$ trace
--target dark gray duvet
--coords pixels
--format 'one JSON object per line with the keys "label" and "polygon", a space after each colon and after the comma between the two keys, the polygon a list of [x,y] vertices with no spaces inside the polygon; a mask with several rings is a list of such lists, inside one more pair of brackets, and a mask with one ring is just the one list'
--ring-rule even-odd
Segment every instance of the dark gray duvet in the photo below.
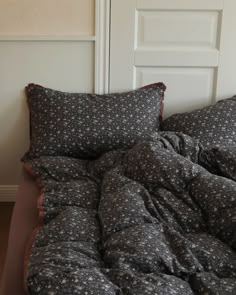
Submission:
{"label": "dark gray duvet", "polygon": [[43,199],[41,211],[43,215],[43,224],[37,232],[30,253],[27,272],[27,283],[30,294],[46,294],[129,295],[173,295],[208,294],[231,295],[236,293],[236,147],[210,148],[204,151],[199,144],[190,137],[184,135],[166,132],[158,134],[151,142],[141,142],[128,151],[110,151],[91,161],[64,157],[41,157],[28,162],[33,172],[40,177],[43,187]]}

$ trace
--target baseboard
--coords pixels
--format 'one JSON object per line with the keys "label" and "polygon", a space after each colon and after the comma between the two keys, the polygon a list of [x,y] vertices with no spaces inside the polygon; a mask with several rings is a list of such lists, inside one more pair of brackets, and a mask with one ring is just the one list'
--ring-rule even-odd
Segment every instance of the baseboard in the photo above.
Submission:
{"label": "baseboard", "polygon": [[15,202],[16,197],[16,193],[18,189],[18,186],[16,185],[0,185],[0,202]]}

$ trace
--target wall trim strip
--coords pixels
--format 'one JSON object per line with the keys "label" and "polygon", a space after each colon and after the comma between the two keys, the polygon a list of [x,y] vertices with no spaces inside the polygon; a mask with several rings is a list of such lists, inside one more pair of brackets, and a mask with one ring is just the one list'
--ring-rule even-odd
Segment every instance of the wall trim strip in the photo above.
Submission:
{"label": "wall trim strip", "polygon": [[0,185],[0,202],[15,202],[16,198],[16,194],[18,189],[18,185]]}
{"label": "wall trim strip", "polygon": [[96,0],[95,15],[95,37],[96,35],[95,42],[95,70],[94,89],[96,93],[100,94],[109,93],[109,77],[110,43],[110,10],[111,4],[110,0]]}
{"label": "wall trim strip", "polygon": [[81,35],[0,35],[0,41],[76,41],[85,42],[89,41],[93,42],[96,40],[96,36],[84,35],[85,36]]}

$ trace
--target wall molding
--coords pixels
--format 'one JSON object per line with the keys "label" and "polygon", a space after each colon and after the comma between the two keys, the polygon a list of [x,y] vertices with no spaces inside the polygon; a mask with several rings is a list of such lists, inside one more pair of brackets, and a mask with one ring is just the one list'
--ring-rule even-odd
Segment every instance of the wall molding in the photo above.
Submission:
{"label": "wall molding", "polygon": [[99,94],[108,93],[109,91],[109,70],[110,66],[109,62],[110,48],[110,16],[111,0],[95,0],[95,35],[29,35],[0,35],[0,42],[25,42],[23,41],[42,42],[46,41],[49,42],[74,42],[94,42],[94,58],[95,62],[94,73],[94,91]]}
{"label": "wall molding", "polygon": [[90,41],[93,42],[96,40],[96,36],[90,35],[0,35],[0,41],[73,41],[86,42]]}
{"label": "wall molding", "polygon": [[110,14],[111,0],[96,0],[95,12],[95,68],[94,85],[94,89],[96,93],[100,94],[109,93],[109,70],[110,66],[109,63],[110,57],[109,59],[110,51]]}
{"label": "wall molding", "polygon": [[16,194],[18,189],[18,185],[0,185],[0,202],[15,202],[16,198]]}

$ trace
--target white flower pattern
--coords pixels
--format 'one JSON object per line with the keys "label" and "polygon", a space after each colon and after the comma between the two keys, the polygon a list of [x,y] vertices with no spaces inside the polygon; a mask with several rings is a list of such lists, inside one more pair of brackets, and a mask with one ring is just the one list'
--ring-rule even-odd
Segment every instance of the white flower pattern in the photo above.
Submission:
{"label": "white flower pattern", "polygon": [[44,156],[26,161],[33,171],[41,180],[43,188],[43,225],[37,233],[30,254],[27,275],[27,283],[30,294],[127,295],[201,295],[205,294],[220,295],[236,295],[236,221],[235,217],[236,207],[236,147],[217,147],[205,149],[194,139],[186,135],[170,132],[155,133],[152,140],[139,142],[130,150],[111,150],[92,160],[79,159],[59,156]]}
{"label": "white flower pattern", "polygon": [[75,93],[68,93],[54,90],[34,84],[29,84],[26,88],[30,113],[31,135],[31,144],[29,152],[25,154],[24,159],[30,159],[44,155],[82,157],[84,158],[95,157],[106,151],[116,148],[126,148],[130,147],[140,140],[146,140],[150,139],[152,134],[159,129],[162,113],[162,109],[165,87],[164,83],[155,83],[136,90],[128,92],[103,95]]}
{"label": "white flower pattern", "polygon": [[222,100],[215,104],[204,108],[185,113],[175,114],[163,121],[161,128],[164,131],[169,131],[182,132],[200,140],[201,144],[207,147],[212,145],[219,146],[219,145],[236,146],[236,96],[232,96],[234,97],[228,99]]}

